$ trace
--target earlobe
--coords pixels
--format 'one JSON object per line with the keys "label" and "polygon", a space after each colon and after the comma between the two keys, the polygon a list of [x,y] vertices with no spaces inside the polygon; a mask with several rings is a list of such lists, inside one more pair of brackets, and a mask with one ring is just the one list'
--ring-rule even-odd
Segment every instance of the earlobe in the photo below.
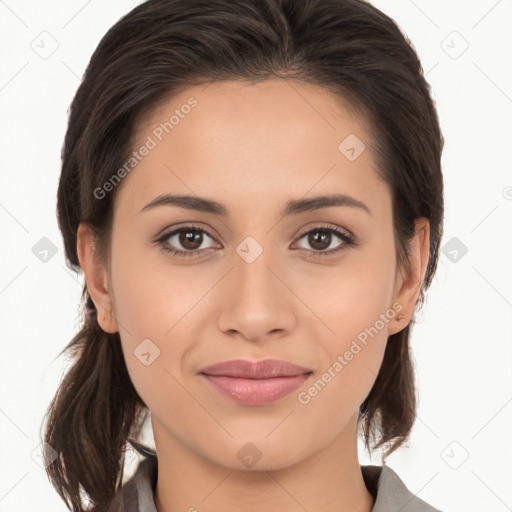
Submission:
{"label": "earlobe", "polygon": [[415,220],[415,233],[409,245],[409,266],[408,270],[402,269],[397,275],[395,294],[393,302],[398,301],[402,306],[400,313],[394,320],[393,325],[388,329],[389,334],[394,334],[407,326],[412,318],[425,275],[430,253],[430,227],[428,219],[423,217]]}
{"label": "earlobe", "polygon": [[100,261],[96,252],[96,237],[92,228],[85,223],[80,223],[77,233],[77,254],[85,279],[88,291],[96,307],[98,316],[97,320],[102,330],[108,333],[114,333],[118,331],[118,326],[113,314],[113,303],[108,288],[107,271],[103,262]]}

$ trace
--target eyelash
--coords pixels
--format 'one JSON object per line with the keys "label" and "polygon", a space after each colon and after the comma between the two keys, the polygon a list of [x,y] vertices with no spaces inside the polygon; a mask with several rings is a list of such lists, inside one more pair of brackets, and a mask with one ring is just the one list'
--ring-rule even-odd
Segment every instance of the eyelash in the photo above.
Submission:
{"label": "eyelash", "polygon": [[[307,250],[308,253],[314,257],[320,257],[331,256],[342,252],[357,245],[355,238],[335,228],[325,225],[314,228],[302,234],[299,238],[299,240],[309,234],[317,232],[326,232],[337,236],[342,239],[344,243],[339,248],[327,251],[317,251]],[[163,235],[155,241],[162,247],[162,249],[174,256],[183,257],[187,257],[196,256],[207,249],[200,250],[182,251],[167,247],[165,243],[169,238],[181,232],[196,231],[207,235],[213,239],[213,238],[205,229],[192,225],[186,225]]]}

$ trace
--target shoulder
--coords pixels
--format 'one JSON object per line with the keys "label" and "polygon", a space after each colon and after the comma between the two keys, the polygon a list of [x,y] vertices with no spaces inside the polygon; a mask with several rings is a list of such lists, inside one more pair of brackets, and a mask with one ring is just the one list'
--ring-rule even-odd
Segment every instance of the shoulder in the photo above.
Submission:
{"label": "shoulder", "polygon": [[427,503],[411,492],[393,469],[386,465],[382,466],[367,465],[361,467],[361,469],[366,485],[375,498],[375,502],[371,512],[441,512],[440,510]]}
{"label": "shoulder", "polygon": [[139,463],[134,474],[123,486],[120,492],[122,498],[122,502],[124,507],[123,512],[137,512],[141,511],[148,512],[157,512],[154,502],[154,495],[157,479],[157,460],[156,456],[148,456]]}
{"label": "shoulder", "polygon": [[114,502],[110,504],[108,510],[101,509],[97,507],[93,508],[90,512],[157,512],[154,502],[154,495],[157,479],[157,460],[156,456],[148,456],[146,455],[138,464],[134,473],[122,486],[116,494]]}

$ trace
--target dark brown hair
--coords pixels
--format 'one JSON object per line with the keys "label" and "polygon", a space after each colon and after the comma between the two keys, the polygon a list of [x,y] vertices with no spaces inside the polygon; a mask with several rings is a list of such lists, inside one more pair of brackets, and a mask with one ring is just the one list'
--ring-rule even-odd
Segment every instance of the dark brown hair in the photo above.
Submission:
{"label": "dark brown hair", "polygon": [[[325,87],[349,104],[370,129],[379,172],[392,189],[394,235],[398,266],[408,268],[408,244],[414,232],[414,219],[425,216],[430,222],[430,250],[428,266],[417,304],[422,305],[436,268],[443,221],[443,182],[441,170],[442,136],[430,89],[413,46],[392,20],[364,0],[148,0],[124,16],[103,37],[93,55],[71,105],[62,156],[57,211],[69,267],[78,272],[77,233],[79,222],[86,222],[96,231],[98,254],[108,262],[114,200],[122,183],[100,200],[94,193],[122,166],[132,152],[136,127],[143,116],[182,87],[227,80],[261,81],[274,78],[297,80]],[[62,351],[70,354],[73,361],[47,411],[44,439],[60,456],[46,468],[49,478],[71,511],[84,511],[82,496],[101,510],[116,510],[113,500],[121,484],[128,438],[136,440],[148,409],[130,381],[118,333],[107,334],[98,326],[96,309],[85,286],[83,290],[83,327]],[[372,390],[360,408],[359,421],[368,451],[388,444],[384,458],[406,441],[415,419],[416,402],[413,366],[409,347],[410,325],[389,337],[381,369]]]}

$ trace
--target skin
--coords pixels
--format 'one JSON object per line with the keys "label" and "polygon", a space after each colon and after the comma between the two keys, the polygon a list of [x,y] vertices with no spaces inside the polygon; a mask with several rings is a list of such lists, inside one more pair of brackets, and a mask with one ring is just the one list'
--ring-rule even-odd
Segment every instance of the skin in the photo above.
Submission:
{"label": "skin", "polygon": [[[417,219],[415,236],[411,243],[410,270],[401,272],[397,267],[393,236],[391,190],[377,175],[371,143],[362,119],[350,113],[338,97],[318,86],[274,79],[262,83],[228,82],[191,87],[170,98],[147,115],[138,127],[136,149],[154,129],[192,96],[199,102],[120,183],[115,201],[110,266],[94,257],[94,236],[83,222],[78,233],[78,252],[88,289],[98,309],[98,322],[107,333],[119,331],[129,373],[137,391],[150,409],[159,469],[155,500],[158,512],[197,511],[278,511],[369,512],[375,502],[364,483],[357,455],[357,413],[378,375],[388,336],[402,330],[411,319],[425,273],[429,247],[429,227],[427,219]],[[302,387],[268,406],[245,406],[221,396],[197,374],[202,368],[220,361],[239,359],[282,359],[311,369],[314,375]],[[301,404],[296,396],[307,389],[347,350],[360,332],[371,325],[397,301],[405,318],[399,321],[396,314],[308,404]],[[173,256],[153,241],[160,235],[192,222],[208,232],[196,246],[202,254],[189,257]],[[279,216],[287,201],[338,192],[365,202],[372,214],[355,207],[333,206],[286,217]],[[162,193],[190,194],[219,201],[230,211],[227,217],[165,205],[139,213],[144,206]],[[322,257],[309,253],[334,250],[346,243],[334,234],[322,248],[303,235],[325,224],[353,234],[359,245]],[[355,134],[367,148],[352,162],[337,147],[349,134]],[[247,236],[253,237],[264,251],[250,265],[235,250]],[[148,367],[133,352],[148,337],[161,352]],[[248,441],[257,447],[262,456],[250,469],[236,455]],[[175,250],[187,250],[176,235],[166,240]]]}

